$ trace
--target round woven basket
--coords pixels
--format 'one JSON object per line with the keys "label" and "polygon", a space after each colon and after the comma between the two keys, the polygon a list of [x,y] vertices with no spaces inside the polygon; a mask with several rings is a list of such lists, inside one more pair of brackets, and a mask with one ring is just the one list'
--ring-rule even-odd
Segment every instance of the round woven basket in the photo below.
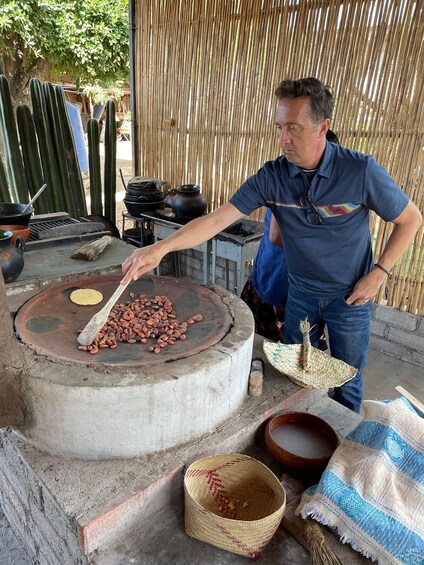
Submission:
{"label": "round woven basket", "polygon": [[251,457],[234,453],[213,455],[196,461],[188,467],[184,480],[185,502],[185,530],[188,535],[228,551],[252,558],[257,558],[273,536],[281,521],[286,503],[285,491],[277,477],[264,465]]}

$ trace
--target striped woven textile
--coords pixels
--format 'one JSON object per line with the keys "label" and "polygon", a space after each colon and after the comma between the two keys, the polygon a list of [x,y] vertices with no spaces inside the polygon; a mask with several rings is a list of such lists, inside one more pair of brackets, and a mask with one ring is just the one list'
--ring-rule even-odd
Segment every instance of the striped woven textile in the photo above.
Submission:
{"label": "striped woven textile", "polygon": [[335,452],[317,485],[305,491],[296,512],[304,518],[310,517],[325,525],[335,529],[342,542],[348,543],[357,551],[381,564],[424,565],[424,420],[404,398],[386,402],[364,401],[363,406],[365,414],[364,420],[350,433]]}

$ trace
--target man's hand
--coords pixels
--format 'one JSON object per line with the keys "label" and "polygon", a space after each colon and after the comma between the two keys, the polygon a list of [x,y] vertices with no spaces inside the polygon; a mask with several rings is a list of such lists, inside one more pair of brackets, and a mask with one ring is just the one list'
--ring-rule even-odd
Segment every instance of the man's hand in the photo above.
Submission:
{"label": "man's hand", "polygon": [[[392,222],[394,226],[393,230],[385,247],[378,259],[378,263],[383,266],[389,272],[397,260],[405,251],[417,232],[422,222],[422,217],[420,212],[414,203],[409,201],[403,212],[396,218]],[[369,273],[357,281],[352,292],[346,300],[347,304],[361,305],[374,298],[387,276],[381,269],[374,267]]]}
{"label": "man's hand", "polygon": [[161,251],[161,248],[159,242],[136,250],[123,262],[122,267],[123,273],[125,275],[120,284],[125,284],[130,281],[138,279],[142,275],[158,266],[164,255]]}
{"label": "man's hand", "polygon": [[371,300],[372,300],[387,277],[385,273],[377,268],[374,267],[369,273],[357,281],[351,294],[346,299],[346,303],[350,305],[360,306]]}

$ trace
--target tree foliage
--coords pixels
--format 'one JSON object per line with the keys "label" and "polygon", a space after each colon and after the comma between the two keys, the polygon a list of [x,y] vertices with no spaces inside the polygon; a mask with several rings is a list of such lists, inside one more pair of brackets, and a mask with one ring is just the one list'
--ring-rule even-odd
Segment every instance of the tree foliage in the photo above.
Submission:
{"label": "tree foliage", "polygon": [[42,79],[53,77],[58,79],[65,74],[80,84],[88,83],[109,86],[129,79],[129,44],[128,0],[24,0],[2,0],[0,7],[0,73],[5,75],[9,80],[12,96],[15,100],[20,98],[23,89],[31,76],[37,76]]}

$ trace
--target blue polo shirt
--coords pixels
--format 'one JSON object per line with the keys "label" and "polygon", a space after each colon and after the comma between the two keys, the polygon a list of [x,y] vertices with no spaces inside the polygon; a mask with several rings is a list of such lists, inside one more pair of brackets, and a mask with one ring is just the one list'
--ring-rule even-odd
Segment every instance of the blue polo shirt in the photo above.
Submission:
{"label": "blue polo shirt", "polygon": [[271,216],[271,211],[268,209],[265,216],[264,223],[265,229],[254,262],[251,276],[254,289],[260,298],[268,304],[275,306],[285,306],[287,301],[288,287],[288,272],[285,257],[284,249],[271,243],[269,239],[269,232]]}
{"label": "blue polo shirt", "polygon": [[[243,214],[248,215],[261,206],[270,207],[278,222],[282,235],[290,282],[297,289],[312,297],[328,299],[344,296],[351,291],[356,282],[372,268],[373,262],[369,221],[370,210],[374,211],[385,221],[392,221],[402,213],[409,201],[408,197],[397,185],[384,168],[375,161],[373,157],[327,142],[320,165],[310,186],[302,170],[282,156],[268,162],[254,175],[247,179],[229,201]],[[299,201],[306,192],[322,218],[322,224],[315,225],[308,222],[305,208]]]}

